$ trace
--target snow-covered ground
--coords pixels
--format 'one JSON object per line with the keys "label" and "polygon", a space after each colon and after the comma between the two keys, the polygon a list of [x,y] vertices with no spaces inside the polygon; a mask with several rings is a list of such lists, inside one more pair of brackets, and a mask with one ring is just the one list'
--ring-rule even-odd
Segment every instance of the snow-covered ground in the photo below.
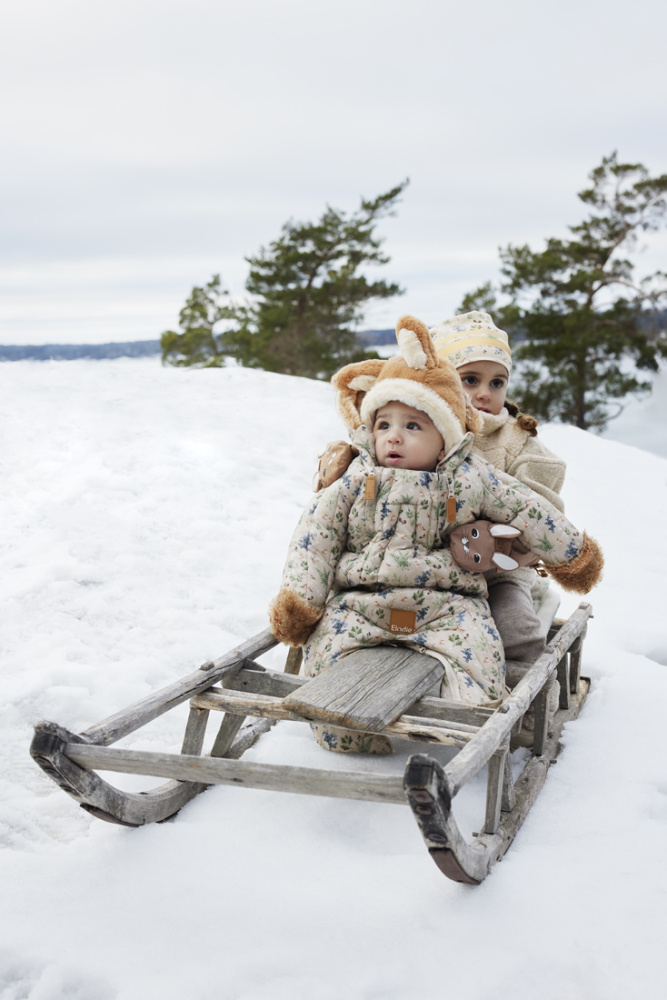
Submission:
{"label": "snow-covered ground", "polygon": [[603,436],[616,441],[641,447],[667,458],[667,371],[663,368],[656,374],[650,376],[652,383],[652,392],[640,397],[629,397],[620,415],[609,422]]}
{"label": "snow-covered ground", "polygon": [[[664,917],[667,900],[667,758],[664,747],[667,665],[664,574],[667,561],[667,459],[562,425],[543,428],[544,441],[569,461],[564,501],[570,518],[598,538],[606,553],[605,579],[591,597],[595,610],[585,647],[585,671],[594,682],[581,719],[566,730],[564,752],[509,853],[480,888],[461,887],[438,874],[407,808],[217,787],[200,796],[169,823],[132,831],[94,821],[41,772],[27,755],[33,723],[45,717],[77,731],[191,671],[266,625],[266,606],[277,589],[287,541],[309,492],[316,453],[325,441],[344,436],[328,385],[242,369],[199,371],[163,369],[152,360],[108,362],[26,363],[0,365],[2,469],[0,872],[0,996],[5,1000],[301,1000],[392,1000],[452,996],[465,1000],[662,1000],[665,994]],[[258,759],[332,766],[341,759],[318,749],[305,727],[284,722],[251,752]],[[143,749],[178,749],[186,709],[165,717],[127,742]],[[652,419],[642,427],[642,445],[660,452],[664,430]],[[401,768],[404,757],[373,760],[377,769]],[[568,594],[562,606],[567,613],[579,602]],[[470,812],[481,804],[473,787]],[[128,777],[126,787],[149,787]]]}

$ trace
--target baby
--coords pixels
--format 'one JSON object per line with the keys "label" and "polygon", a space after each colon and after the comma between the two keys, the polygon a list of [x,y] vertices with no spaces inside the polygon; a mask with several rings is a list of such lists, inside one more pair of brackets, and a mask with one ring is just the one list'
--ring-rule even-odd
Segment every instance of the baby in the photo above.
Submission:
{"label": "baby", "polygon": [[[370,360],[346,366],[333,377],[340,413],[350,429],[357,456],[342,477],[318,493],[300,519],[290,545],[280,591],[269,610],[273,634],[281,641],[304,648],[303,673],[313,676],[357,648],[384,643],[402,643],[438,659],[444,667],[441,697],[473,704],[498,705],[504,694],[504,659],[501,640],[489,611],[486,581],[483,574],[458,567],[449,549],[449,536],[454,526],[484,519],[512,525],[520,531],[523,544],[542,559],[562,585],[586,593],[599,579],[603,559],[596,543],[571,524],[552,504],[506,477],[501,482],[492,466],[472,453],[474,431],[481,419],[465,394],[454,366],[438,357],[427,327],[414,317],[403,317],[396,326],[400,354],[386,361]],[[392,749],[386,737],[320,728],[315,735],[327,749],[387,752]]]}

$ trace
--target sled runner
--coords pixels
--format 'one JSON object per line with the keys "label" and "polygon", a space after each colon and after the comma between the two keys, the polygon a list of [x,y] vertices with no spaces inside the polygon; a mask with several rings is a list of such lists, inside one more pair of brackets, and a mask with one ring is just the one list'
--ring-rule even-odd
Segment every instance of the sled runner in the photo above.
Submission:
{"label": "sled runner", "polygon": [[[460,882],[478,884],[506,852],[543,785],[549,767],[558,754],[563,724],[577,717],[591,683],[580,672],[582,644],[592,606],[583,602],[570,618],[553,622],[546,650],[529,669],[508,663],[507,682],[512,692],[498,709],[478,708],[427,695],[444,671],[438,660],[400,646],[380,646],[356,651],[313,679],[297,676],[301,650],[290,650],[284,672],[268,670],[254,660],[277,644],[268,629],[183,679],[76,735],[51,722],[36,725],[30,753],[43,770],[86,810],[101,819],[130,826],[163,821],[211,784],[230,784],[274,790],[410,805],[432,859],[446,876]],[[423,751],[410,756],[403,776],[368,773],[358,755],[353,758],[361,770],[339,771],[241,761],[242,754],[278,721],[323,722],[367,733],[380,733],[421,744],[454,745],[460,751],[444,766]],[[158,753],[116,748],[112,745],[188,699],[190,707],[181,753]],[[479,830],[470,844],[463,837],[452,814],[456,793],[487,765],[486,811]],[[510,764],[510,739],[516,739],[522,718],[531,705],[534,712],[532,751],[515,781]],[[171,779],[155,790],[138,793],[121,791],[99,776],[98,771],[140,774]],[[224,713],[210,755],[201,755],[210,712]],[[560,687],[558,709],[551,719],[548,708],[549,692],[557,679]]]}

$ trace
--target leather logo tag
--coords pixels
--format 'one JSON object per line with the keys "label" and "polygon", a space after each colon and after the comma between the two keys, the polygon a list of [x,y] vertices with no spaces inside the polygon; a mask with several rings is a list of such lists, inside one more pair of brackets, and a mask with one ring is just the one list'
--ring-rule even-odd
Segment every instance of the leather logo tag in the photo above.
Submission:
{"label": "leather logo tag", "polygon": [[447,498],[446,511],[446,519],[447,523],[455,523],[457,518],[457,506],[455,497],[451,496]]}
{"label": "leather logo tag", "polygon": [[375,488],[376,484],[374,475],[369,475],[366,480],[364,496],[364,500],[375,500]]}
{"label": "leather logo tag", "polygon": [[416,630],[416,611],[397,610],[391,610],[389,626],[389,631],[393,633],[402,634],[413,634]]}

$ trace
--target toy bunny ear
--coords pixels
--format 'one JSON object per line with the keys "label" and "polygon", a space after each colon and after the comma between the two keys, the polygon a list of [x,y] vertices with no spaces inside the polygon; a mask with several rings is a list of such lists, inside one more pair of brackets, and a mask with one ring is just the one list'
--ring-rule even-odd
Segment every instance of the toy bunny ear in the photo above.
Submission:
{"label": "toy bunny ear", "polygon": [[416,370],[422,370],[438,367],[438,356],[429,331],[425,324],[414,316],[407,315],[400,318],[396,326],[397,341],[401,354],[409,367]]}
{"label": "toy bunny ear", "polygon": [[368,360],[347,365],[338,371],[332,378],[332,384],[337,391],[337,404],[338,410],[346,426],[353,430],[361,425],[360,409],[364,396],[372,388],[386,363],[383,359],[368,359]]}
{"label": "toy bunny ear", "polygon": [[491,526],[489,530],[491,535],[495,537],[515,537],[521,534],[520,530],[510,525],[500,524],[496,523]]}
{"label": "toy bunny ear", "polygon": [[492,557],[492,561],[500,570],[510,571],[515,569],[520,565],[517,561],[510,557],[498,552],[495,552]]}

